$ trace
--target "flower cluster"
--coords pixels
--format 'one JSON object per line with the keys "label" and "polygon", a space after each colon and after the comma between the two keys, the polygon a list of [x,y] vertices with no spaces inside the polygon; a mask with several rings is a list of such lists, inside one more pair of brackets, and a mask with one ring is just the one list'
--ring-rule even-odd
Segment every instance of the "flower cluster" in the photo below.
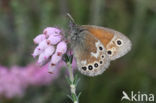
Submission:
{"label": "flower cluster", "polygon": [[39,56],[38,59],[38,63],[39,65],[43,65],[49,62],[48,72],[51,73],[53,73],[54,69],[55,69],[57,64],[59,63],[62,58],[62,56],[65,52],[66,54],[67,49],[67,45],[65,41],[63,39],[63,35],[61,35],[61,30],[57,28],[49,27],[48,27],[43,30],[43,34],[40,34],[33,39],[35,40],[33,40],[36,45],[37,43],[37,46],[34,51],[32,55],[33,55],[33,57]]}
{"label": "flower cluster", "polygon": [[[57,67],[56,71],[55,69],[55,74],[51,76],[51,75],[46,72],[48,72],[47,67],[47,65],[43,66],[42,68],[38,66],[35,64],[31,64],[29,65],[24,67],[14,66],[9,69],[6,67],[0,66],[0,98],[3,97],[8,98],[12,98],[17,96],[18,97],[23,96],[24,94],[25,89],[31,85],[32,86],[38,86],[47,85],[51,83],[52,81],[53,80],[58,77],[59,73],[59,68],[61,67]],[[62,65],[61,63],[60,65]]]}

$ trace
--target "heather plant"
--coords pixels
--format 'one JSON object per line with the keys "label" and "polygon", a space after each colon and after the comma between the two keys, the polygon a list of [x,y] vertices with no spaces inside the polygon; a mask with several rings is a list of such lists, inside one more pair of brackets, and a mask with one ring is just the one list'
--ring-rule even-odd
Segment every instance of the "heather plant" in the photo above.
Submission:
{"label": "heather plant", "polygon": [[63,37],[63,33],[60,29],[52,27],[48,27],[43,30],[43,34],[40,34],[36,36],[33,40],[36,45],[37,43],[36,49],[35,47],[33,54],[31,55],[35,58],[37,56],[38,56],[38,60],[37,63],[41,66],[48,64],[48,72],[52,74],[54,74],[56,69],[58,69],[57,66],[57,65],[61,65],[59,63],[64,61],[66,63],[66,67],[68,71],[68,75],[69,74],[66,78],[70,88],[71,95],[67,95],[73,102],[74,103],[78,103],[79,101],[79,97],[81,93],[77,94],[76,92],[76,88],[78,84],[79,80],[78,75],[74,76],[72,65],[73,61],[73,55],[71,50],[69,51],[68,52],[67,42],[66,42],[67,40]]}
{"label": "heather plant", "polygon": [[[48,85],[59,76],[59,73],[60,67],[57,67],[56,71],[55,69],[55,74],[51,75],[46,73],[48,72],[47,68],[48,66],[46,65],[42,67],[41,67],[36,64],[30,64],[24,67],[16,66],[12,66],[11,68],[3,67],[5,66],[0,66],[0,93],[1,99],[5,98],[10,99],[17,97],[23,97],[25,93],[27,88],[30,86],[39,86]],[[62,65],[61,62],[60,65]]]}

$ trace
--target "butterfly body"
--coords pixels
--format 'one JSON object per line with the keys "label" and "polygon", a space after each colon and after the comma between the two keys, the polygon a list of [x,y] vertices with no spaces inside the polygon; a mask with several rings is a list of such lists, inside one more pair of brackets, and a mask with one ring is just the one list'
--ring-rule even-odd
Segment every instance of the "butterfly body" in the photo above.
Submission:
{"label": "butterfly body", "polygon": [[107,69],[110,64],[110,61],[114,60],[126,54],[131,48],[131,42],[126,36],[121,33],[111,29],[98,26],[90,25],[84,25],[80,26],[75,26],[71,29],[71,33],[70,37],[71,47],[72,47],[74,52],[74,56],[75,56],[77,61],[78,69],[82,74],[89,76],[95,76],[101,74]]}

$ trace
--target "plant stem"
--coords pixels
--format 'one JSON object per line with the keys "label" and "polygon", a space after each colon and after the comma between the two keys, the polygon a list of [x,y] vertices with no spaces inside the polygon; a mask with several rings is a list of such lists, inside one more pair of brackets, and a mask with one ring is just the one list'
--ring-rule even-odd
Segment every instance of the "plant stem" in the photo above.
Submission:
{"label": "plant stem", "polygon": [[72,69],[71,63],[68,62],[67,64],[69,73],[69,77],[72,82],[74,81],[74,77]]}
{"label": "plant stem", "polygon": [[[71,96],[74,103],[78,103],[78,98],[76,92],[76,86],[74,82],[74,78],[75,80],[73,73],[72,66],[70,62],[67,63],[69,75],[69,79],[71,82],[70,87],[70,91],[72,96]],[[75,97],[76,97],[76,98],[75,99]]]}

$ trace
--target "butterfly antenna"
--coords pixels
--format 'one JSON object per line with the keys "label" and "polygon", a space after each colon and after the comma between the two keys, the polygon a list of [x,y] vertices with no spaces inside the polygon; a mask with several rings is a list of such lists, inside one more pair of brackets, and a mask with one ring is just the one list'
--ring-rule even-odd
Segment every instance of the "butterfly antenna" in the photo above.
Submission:
{"label": "butterfly antenna", "polygon": [[73,24],[76,24],[75,21],[72,16],[68,13],[67,12],[67,16]]}
{"label": "butterfly antenna", "polygon": [[75,22],[75,21],[72,16],[68,13],[67,12],[67,16],[69,19],[69,25],[71,29],[74,27],[78,26],[77,25]]}

